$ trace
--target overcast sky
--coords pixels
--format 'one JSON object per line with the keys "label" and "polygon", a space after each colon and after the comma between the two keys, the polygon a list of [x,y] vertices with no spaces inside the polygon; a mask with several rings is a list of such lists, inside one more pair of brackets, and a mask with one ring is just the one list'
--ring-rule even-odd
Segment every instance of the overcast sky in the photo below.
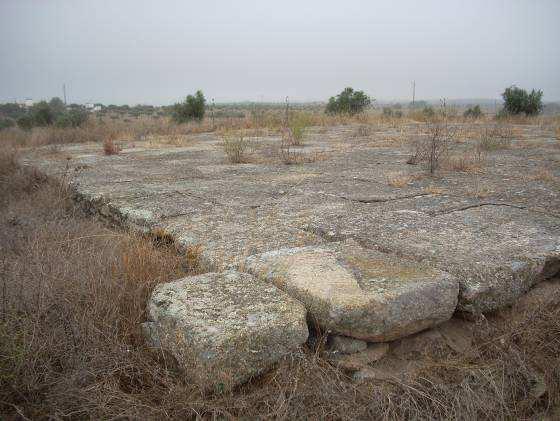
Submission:
{"label": "overcast sky", "polygon": [[350,85],[380,99],[410,99],[411,81],[416,80],[417,99],[454,98],[497,98],[506,86],[513,84],[526,88],[544,89],[545,100],[560,100],[560,0],[424,0],[420,1],[294,0],[269,1],[263,0],[146,1],[138,0],[0,0],[0,101],[48,98],[62,95],[62,84],[66,83],[69,102],[80,102],[168,104],[198,89],[217,101],[244,100],[281,101],[286,95],[295,100],[324,100]]}

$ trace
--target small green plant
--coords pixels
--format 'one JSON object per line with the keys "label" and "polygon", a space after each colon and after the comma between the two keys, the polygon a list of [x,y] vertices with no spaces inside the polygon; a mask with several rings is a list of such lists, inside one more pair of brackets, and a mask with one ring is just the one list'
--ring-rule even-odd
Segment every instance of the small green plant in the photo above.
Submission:
{"label": "small green plant", "polygon": [[309,119],[307,115],[303,113],[299,113],[289,119],[289,125],[290,139],[291,145],[295,146],[299,146],[303,145],[306,130],[309,125]]}
{"label": "small green plant", "polygon": [[222,135],[222,145],[223,149],[228,161],[235,164],[247,162],[247,155],[249,151],[252,146],[252,142],[248,139],[242,131],[237,132],[227,132]]}
{"label": "small green plant", "polygon": [[435,112],[432,106],[428,105],[427,105],[422,109],[422,113],[425,119],[431,119],[435,117]]}
{"label": "small green plant", "polygon": [[394,114],[393,109],[389,107],[383,107],[382,112],[384,117],[389,117],[389,118],[393,116]]}
{"label": "small green plant", "polygon": [[201,90],[199,90],[193,95],[188,95],[184,101],[180,103],[176,103],[173,107],[172,118],[175,122],[180,124],[195,120],[201,121],[204,117],[206,100]]}
{"label": "small green plant", "polygon": [[543,94],[542,90],[532,90],[530,94],[525,90],[513,85],[513,86],[506,88],[502,95],[504,102],[504,112],[511,115],[517,115],[523,113],[527,115],[537,115],[543,110],[542,98]]}
{"label": "small green plant", "polygon": [[348,87],[335,97],[330,98],[326,108],[326,113],[331,115],[338,114],[342,114],[353,115],[361,113],[372,104],[372,99],[362,91],[354,91],[352,87]]}

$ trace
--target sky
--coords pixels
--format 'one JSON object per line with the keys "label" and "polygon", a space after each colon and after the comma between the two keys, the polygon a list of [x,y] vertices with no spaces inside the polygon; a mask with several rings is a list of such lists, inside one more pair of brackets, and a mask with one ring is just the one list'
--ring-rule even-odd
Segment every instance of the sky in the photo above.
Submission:
{"label": "sky", "polygon": [[514,84],[527,89],[543,89],[545,101],[560,100],[560,0],[424,0],[420,1],[298,0],[267,1],[247,0],[150,1],[136,0],[0,0],[0,101],[62,97],[62,85],[66,85],[68,102],[100,102],[106,104],[170,104],[199,89],[217,102],[238,101],[283,101],[287,95],[291,101],[326,100],[348,86],[361,90],[379,100],[411,100],[413,79],[416,84],[416,99],[498,98],[505,87]]}

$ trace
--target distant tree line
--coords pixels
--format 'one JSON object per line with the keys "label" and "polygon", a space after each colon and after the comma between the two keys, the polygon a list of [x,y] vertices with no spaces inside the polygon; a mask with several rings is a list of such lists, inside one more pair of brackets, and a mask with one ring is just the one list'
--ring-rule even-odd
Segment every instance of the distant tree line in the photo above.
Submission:
{"label": "distant tree line", "polygon": [[28,108],[15,103],[0,104],[0,129],[16,125],[24,130],[28,130],[34,127],[52,126],[63,127],[77,127],[83,124],[88,119],[88,114],[82,106],[75,104],[66,106],[60,98],[56,97],[48,101],[41,101]]}

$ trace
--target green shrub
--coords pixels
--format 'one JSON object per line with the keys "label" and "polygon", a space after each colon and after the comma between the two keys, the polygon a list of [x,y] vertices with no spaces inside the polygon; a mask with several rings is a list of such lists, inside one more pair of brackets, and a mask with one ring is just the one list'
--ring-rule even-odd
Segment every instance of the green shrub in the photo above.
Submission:
{"label": "green shrub", "polygon": [[15,125],[14,120],[10,118],[0,118],[0,130],[12,127]]}
{"label": "green shrub", "polygon": [[57,116],[55,123],[56,126],[64,128],[69,127],[79,127],[87,121],[88,117],[88,113],[83,110],[74,109],[67,112],[65,112]]}
{"label": "green shrub", "polygon": [[194,120],[202,121],[205,113],[205,106],[206,100],[201,90],[198,90],[195,95],[188,95],[184,102],[176,103],[173,107],[172,118],[177,123],[185,123]]}
{"label": "green shrub", "polygon": [[480,118],[483,114],[481,109],[479,105],[475,105],[474,107],[470,107],[465,111],[463,115],[467,118],[471,118],[475,119]]}
{"label": "green shrub", "polygon": [[237,164],[238,163],[243,163],[247,161],[247,154],[249,150],[252,146],[252,142],[246,138],[244,132],[227,132],[222,135],[222,146],[228,160],[231,163]]}
{"label": "green shrub", "polygon": [[306,129],[310,124],[309,120],[309,116],[303,113],[298,113],[289,120],[289,128],[291,135],[291,144],[295,146],[299,146],[303,144]]}
{"label": "green shrub", "polygon": [[369,105],[370,107],[372,101],[370,97],[366,95],[363,91],[354,91],[352,87],[348,87],[335,97],[330,98],[325,111],[328,114],[343,114],[354,115],[363,112]]}
{"label": "green shrub", "polygon": [[506,88],[502,95],[504,102],[504,110],[506,114],[515,115],[523,113],[527,115],[537,115],[543,110],[542,98],[543,94],[542,90],[532,90],[530,94],[526,90],[516,87],[514,84],[513,86]]}
{"label": "green shrub", "polygon": [[17,119],[17,126],[24,130],[28,130],[32,129],[34,125],[34,121],[32,117],[29,115],[26,115],[22,116]]}
{"label": "green shrub", "polygon": [[434,117],[435,116],[435,112],[432,106],[428,105],[427,105],[422,109],[422,113],[423,115],[426,119],[430,119]]}

